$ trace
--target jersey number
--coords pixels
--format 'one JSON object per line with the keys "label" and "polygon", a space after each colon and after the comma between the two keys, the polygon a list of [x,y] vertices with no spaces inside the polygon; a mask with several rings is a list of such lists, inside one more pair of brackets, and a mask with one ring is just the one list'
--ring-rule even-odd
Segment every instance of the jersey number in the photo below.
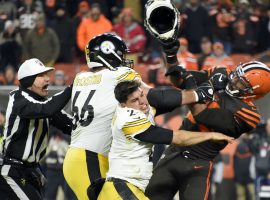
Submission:
{"label": "jersey number", "polygon": [[[95,90],[91,90],[81,110],[80,115],[79,114],[79,108],[76,106],[75,105],[78,97],[81,91],[78,91],[75,93],[72,105],[73,122],[73,126],[72,128],[74,131],[77,127],[77,123],[79,122],[81,126],[83,126],[84,127],[89,125],[92,121],[94,117],[94,113],[93,106],[91,105],[89,105],[89,103],[93,96],[95,92]],[[86,113],[87,111],[87,115]]]}

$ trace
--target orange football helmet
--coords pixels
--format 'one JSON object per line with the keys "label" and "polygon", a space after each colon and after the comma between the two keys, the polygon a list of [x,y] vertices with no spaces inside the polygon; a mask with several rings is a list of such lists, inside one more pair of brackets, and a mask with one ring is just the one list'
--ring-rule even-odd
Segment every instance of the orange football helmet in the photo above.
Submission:
{"label": "orange football helmet", "polygon": [[238,97],[241,98],[252,98],[257,99],[262,97],[267,94],[270,90],[270,68],[264,64],[258,61],[252,61],[242,64],[240,64],[234,71],[230,73],[229,77],[229,81],[226,88],[226,92],[232,96]]}

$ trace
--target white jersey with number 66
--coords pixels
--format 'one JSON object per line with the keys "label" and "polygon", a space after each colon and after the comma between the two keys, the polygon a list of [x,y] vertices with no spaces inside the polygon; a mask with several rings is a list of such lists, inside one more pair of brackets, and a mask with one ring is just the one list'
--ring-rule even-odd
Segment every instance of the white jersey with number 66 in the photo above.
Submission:
{"label": "white jersey with number 66", "polygon": [[71,147],[81,148],[107,156],[110,148],[112,138],[111,127],[111,121],[117,105],[117,101],[114,95],[114,89],[118,82],[125,80],[132,80],[136,79],[141,80],[140,75],[130,68],[124,67],[120,67],[114,71],[106,69],[96,72],[82,72],[77,75],[74,81],[72,92],[72,99],[71,108],[73,115],[73,130],[71,136]]}

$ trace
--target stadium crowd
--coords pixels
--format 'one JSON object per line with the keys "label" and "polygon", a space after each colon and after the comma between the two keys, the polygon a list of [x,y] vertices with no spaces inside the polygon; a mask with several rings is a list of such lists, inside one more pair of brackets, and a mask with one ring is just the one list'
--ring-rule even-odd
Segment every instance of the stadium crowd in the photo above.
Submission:
{"label": "stadium crowd", "polygon": [[[84,68],[85,62],[84,49],[90,39],[99,34],[107,32],[113,32],[119,35],[125,42],[130,50],[128,57],[135,61],[135,68],[141,75],[143,80],[150,85],[161,87],[171,84],[165,77],[165,63],[160,45],[145,31],[143,24],[145,0],[95,0],[44,0],[0,0],[0,85],[18,85],[17,74],[18,68],[26,59],[37,58],[47,66],[57,66],[53,78],[53,85],[63,86],[71,82],[77,71]],[[231,69],[235,68],[240,62],[256,59],[270,65],[270,0],[234,0],[172,0],[181,13],[181,29],[179,37],[180,47],[177,57],[180,64],[188,70],[196,70],[207,69],[214,65],[224,65]],[[270,120],[264,119],[261,126],[254,130],[251,135],[244,135],[238,140],[225,148],[215,160],[214,171],[212,178],[212,194],[209,198],[217,200],[233,200],[256,199],[261,192],[261,184],[270,185]],[[75,199],[72,192],[65,182],[62,172],[62,167],[65,154],[68,148],[70,138],[64,136],[56,130],[52,130],[53,133],[51,137],[46,158],[43,162],[43,166],[47,173],[48,183],[46,194],[47,199],[56,199],[58,186],[62,186],[64,193],[64,199]],[[157,117],[158,124],[174,130],[178,129],[184,116],[187,112],[187,108],[183,107],[171,113]],[[3,129],[5,109],[1,108],[0,113],[0,135],[3,134]],[[164,146],[159,144],[156,154],[160,154]]]}

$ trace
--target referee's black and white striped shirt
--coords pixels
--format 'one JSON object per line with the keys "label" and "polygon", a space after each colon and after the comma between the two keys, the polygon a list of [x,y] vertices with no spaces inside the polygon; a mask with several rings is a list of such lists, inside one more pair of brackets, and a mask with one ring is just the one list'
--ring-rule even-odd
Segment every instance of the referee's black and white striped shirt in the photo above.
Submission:
{"label": "referee's black and white striped shirt", "polygon": [[4,133],[3,154],[6,158],[11,158],[29,163],[38,163],[43,156],[45,155],[48,142],[48,133],[49,123],[60,129],[66,134],[70,134],[72,128],[71,124],[72,122],[70,118],[60,110],[68,103],[71,96],[71,87],[67,87],[65,90],[48,99],[46,99],[29,90],[20,88],[11,92],[10,94],[9,101],[6,113],[6,121]]}

